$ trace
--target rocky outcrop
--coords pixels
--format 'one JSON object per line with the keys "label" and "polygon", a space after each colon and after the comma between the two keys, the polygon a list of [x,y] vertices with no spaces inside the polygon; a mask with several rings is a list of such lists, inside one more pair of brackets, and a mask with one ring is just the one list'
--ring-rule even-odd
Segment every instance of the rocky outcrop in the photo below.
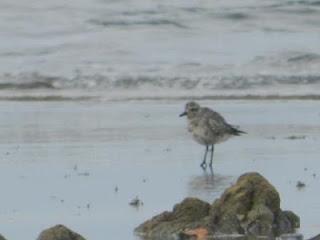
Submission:
{"label": "rocky outcrop", "polygon": [[0,235],[0,240],[6,240],[1,234]]}
{"label": "rocky outcrop", "polygon": [[82,236],[74,232],[66,227],[62,225],[57,225],[53,227],[45,230],[41,232],[37,240],[86,240]]}
{"label": "rocky outcrop", "polygon": [[202,226],[206,225],[206,218],[209,214],[210,210],[210,204],[195,198],[187,198],[180,203],[175,205],[172,212],[165,212],[147,221],[141,225],[135,230],[138,232],[144,234],[155,239],[175,239],[183,232],[180,230],[189,229],[193,229]]}
{"label": "rocky outcrop", "polygon": [[280,198],[278,193],[274,187],[264,178],[259,173],[251,173],[240,176],[236,184],[226,190],[220,198],[213,203],[210,214],[210,230],[215,233],[216,232],[231,234],[236,233],[245,234],[270,236],[293,232],[295,227],[299,227],[299,218],[293,213],[289,211],[281,211],[280,206]]}
{"label": "rocky outcrop", "polygon": [[231,234],[250,236],[265,236],[269,239],[284,233],[292,233],[299,225],[299,217],[290,211],[282,211],[280,207],[280,198],[278,193],[274,187],[263,177],[257,173],[249,173],[241,176],[234,185],[229,188],[211,205],[198,199],[190,198],[185,199],[179,204],[175,205],[172,212],[165,212],[147,221],[136,228],[137,233],[150,239],[188,239],[185,237],[195,235],[197,239],[203,238],[207,235],[213,236]]}

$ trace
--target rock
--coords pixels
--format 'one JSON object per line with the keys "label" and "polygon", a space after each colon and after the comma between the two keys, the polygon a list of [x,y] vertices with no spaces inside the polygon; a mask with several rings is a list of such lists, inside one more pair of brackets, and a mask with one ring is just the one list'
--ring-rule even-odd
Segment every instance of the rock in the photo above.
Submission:
{"label": "rock", "polygon": [[280,236],[280,240],[303,240],[303,235],[298,233],[293,233],[295,234],[285,234]]}
{"label": "rock", "polygon": [[53,227],[45,230],[41,232],[41,233],[37,239],[38,240],[86,240],[82,236],[72,231],[66,227],[62,225],[57,225]]}
{"label": "rock", "polygon": [[320,234],[318,234],[318,235],[307,240],[320,240]]}
{"label": "rock", "polygon": [[278,228],[276,234],[291,233],[290,229],[300,228],[300,219],[297,215],[290,211],[280,211],[277,216],[275,224],[279,227]]}
{"label": "rock", "polygon": [[186,198],[179,204],[175,205],[172,212],[165,212],[159,215],[158,215],[142,224],[135,229],[137,233],[147,238],[156,239],[175,239],[187,229],[195,229],[204,225],[205,225],[205,217],[209,215],[210,208],[210,204],[195,198]]}
{"label": "rock", "polygon": [[1,234],[0,235],[0,240],[6,240]]}
{"label": "rock", "polygon": [[[266,239],[272,239],[276,236],[286,233],[293,233],[296,227],[299,227],[299,217],[290,211],[282,211],[280,207],[280,198],[278,193],[274,187],[263,177],[257,173],[248,173],[241,176],[234,185],[226,189],[222,196],[211,205],[198,199],[192,198],[187,198],[175,206],[172,212],[165,212],[147,221],[135,229],[137,233],[151,239],[201,239],[205,236],[213,236],[217,239],[255,239],[259,236]],[[236,238],[230,236],[239,236]]]}
{"label": "rock", "polygon": [[199,227],[201,228],[192,229],[188,229],[182,232],[179,237],[183,240],[194,240],[192,239],[199,240],[207,240],[208,236],[208,230],[205,228],[203,228]]}
{"label": "rock", "polygon": [[249,235],[259,235],[271,237],[285,233],[292,233],[299,222],[298,218],[294,217],[286,212],[281,211],[280,206],[280,198],[278,193],[274,187],[263,177],[257,173],[248,173],[239,177],[239,178],[236,184],[226,190],[219,199],[214,202],[211,208],[210,219],[210,227],[214,233],[217,232],[228,234],[232,234],[237,233]]}

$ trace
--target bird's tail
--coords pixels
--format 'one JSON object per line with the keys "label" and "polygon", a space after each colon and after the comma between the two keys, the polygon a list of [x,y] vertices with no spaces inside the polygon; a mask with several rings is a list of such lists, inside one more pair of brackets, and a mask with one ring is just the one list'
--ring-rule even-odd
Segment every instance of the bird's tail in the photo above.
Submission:
{"label": "bird's tail", "polygon": [[247,134],[247,132],[240,130],[236,127],[234,126],[230,126],[231,134],[236,136],[240,136],[242,134]]}

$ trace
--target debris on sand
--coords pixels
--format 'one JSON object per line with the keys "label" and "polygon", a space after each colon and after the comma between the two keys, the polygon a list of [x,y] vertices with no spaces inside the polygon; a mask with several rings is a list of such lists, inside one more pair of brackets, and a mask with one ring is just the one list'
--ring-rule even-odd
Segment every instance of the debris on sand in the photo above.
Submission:
{"label": "debris on sand", "polygon": [[300,189],[304,188],[306,185],[304,182],[300,181],[298,181],[296,185],[297,188]]}
{"label": "debris on sand", "polygon": [[90,176],[90,173],[88,172],[80,172],[76,175],[81,176]]}
{"label": "debris on sand", "polygon": [[188,229],[181,233],[180,237],[183,239],[190,239],[203,240],[207,240],[208,238],[208,230],[200,227],[201,228],[192,229]]}
{"label": "debris on sand", "polygon": [[[136,233],[148,239],[158,240],[163,239],[173,239],[179,236],[193,235],[199,238],[206,236],[217,239],[217,235],[241,235],[242,237],[250,235],[257,236],[267,236],[273,239],[277,236],[287,233],[293,233],[300,224],[299,217],[290,211],[283,211],[280,207],[280,199],[279,194],[273,186],[262,176],[258,173],[248,173],[239,177],[236,183],[227,189],[225,191],[220,198],[216,200],[211,204],[195,198],[186,198],[180,203],[175,205],[172,212],[166,211],[143,223],[135,229]],[[193,239],[184,237],[181,239]]]}
{"label": "debris on sand", "polygon": [[143,204],[143,203],[138,197],[137,195],[129,204],[130,205],[136,207],[142,206]]}
{"label": "debris on sand", "polygon": [[304,135],[294,135],[286,137],[286,139],[293,140],[301,140],[306,139],[306,136]]}

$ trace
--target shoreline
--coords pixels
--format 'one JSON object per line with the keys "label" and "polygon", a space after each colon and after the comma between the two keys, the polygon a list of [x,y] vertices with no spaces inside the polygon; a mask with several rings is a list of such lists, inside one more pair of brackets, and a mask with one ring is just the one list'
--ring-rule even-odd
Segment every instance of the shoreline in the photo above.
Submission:
{"label": "shoreline", "polygon": [[104,101],[109,102],[142,101],[147,101],[145,100],[154,101],[173,100],[180,101],[193,99],[194,100],[250,100],[264,101],[283,100],[297,100],[306,101],[310,100],[315,101],[320,101],[320,95],[313,94],[309,95],[278,95],[274,94],[268,95],[259,95],[251,94],[249,95],[219,95],[187,96],[158,96],[154,97],[150,96],[138,97],[117,98],[117,97],[107,99],[102,96],[70,96],[54,95],[38,96],[34,95],[14,96],[0,96],[0,102],[12,101],[13,102],[69,102],[76,101],[74,102],[89,101]]}

